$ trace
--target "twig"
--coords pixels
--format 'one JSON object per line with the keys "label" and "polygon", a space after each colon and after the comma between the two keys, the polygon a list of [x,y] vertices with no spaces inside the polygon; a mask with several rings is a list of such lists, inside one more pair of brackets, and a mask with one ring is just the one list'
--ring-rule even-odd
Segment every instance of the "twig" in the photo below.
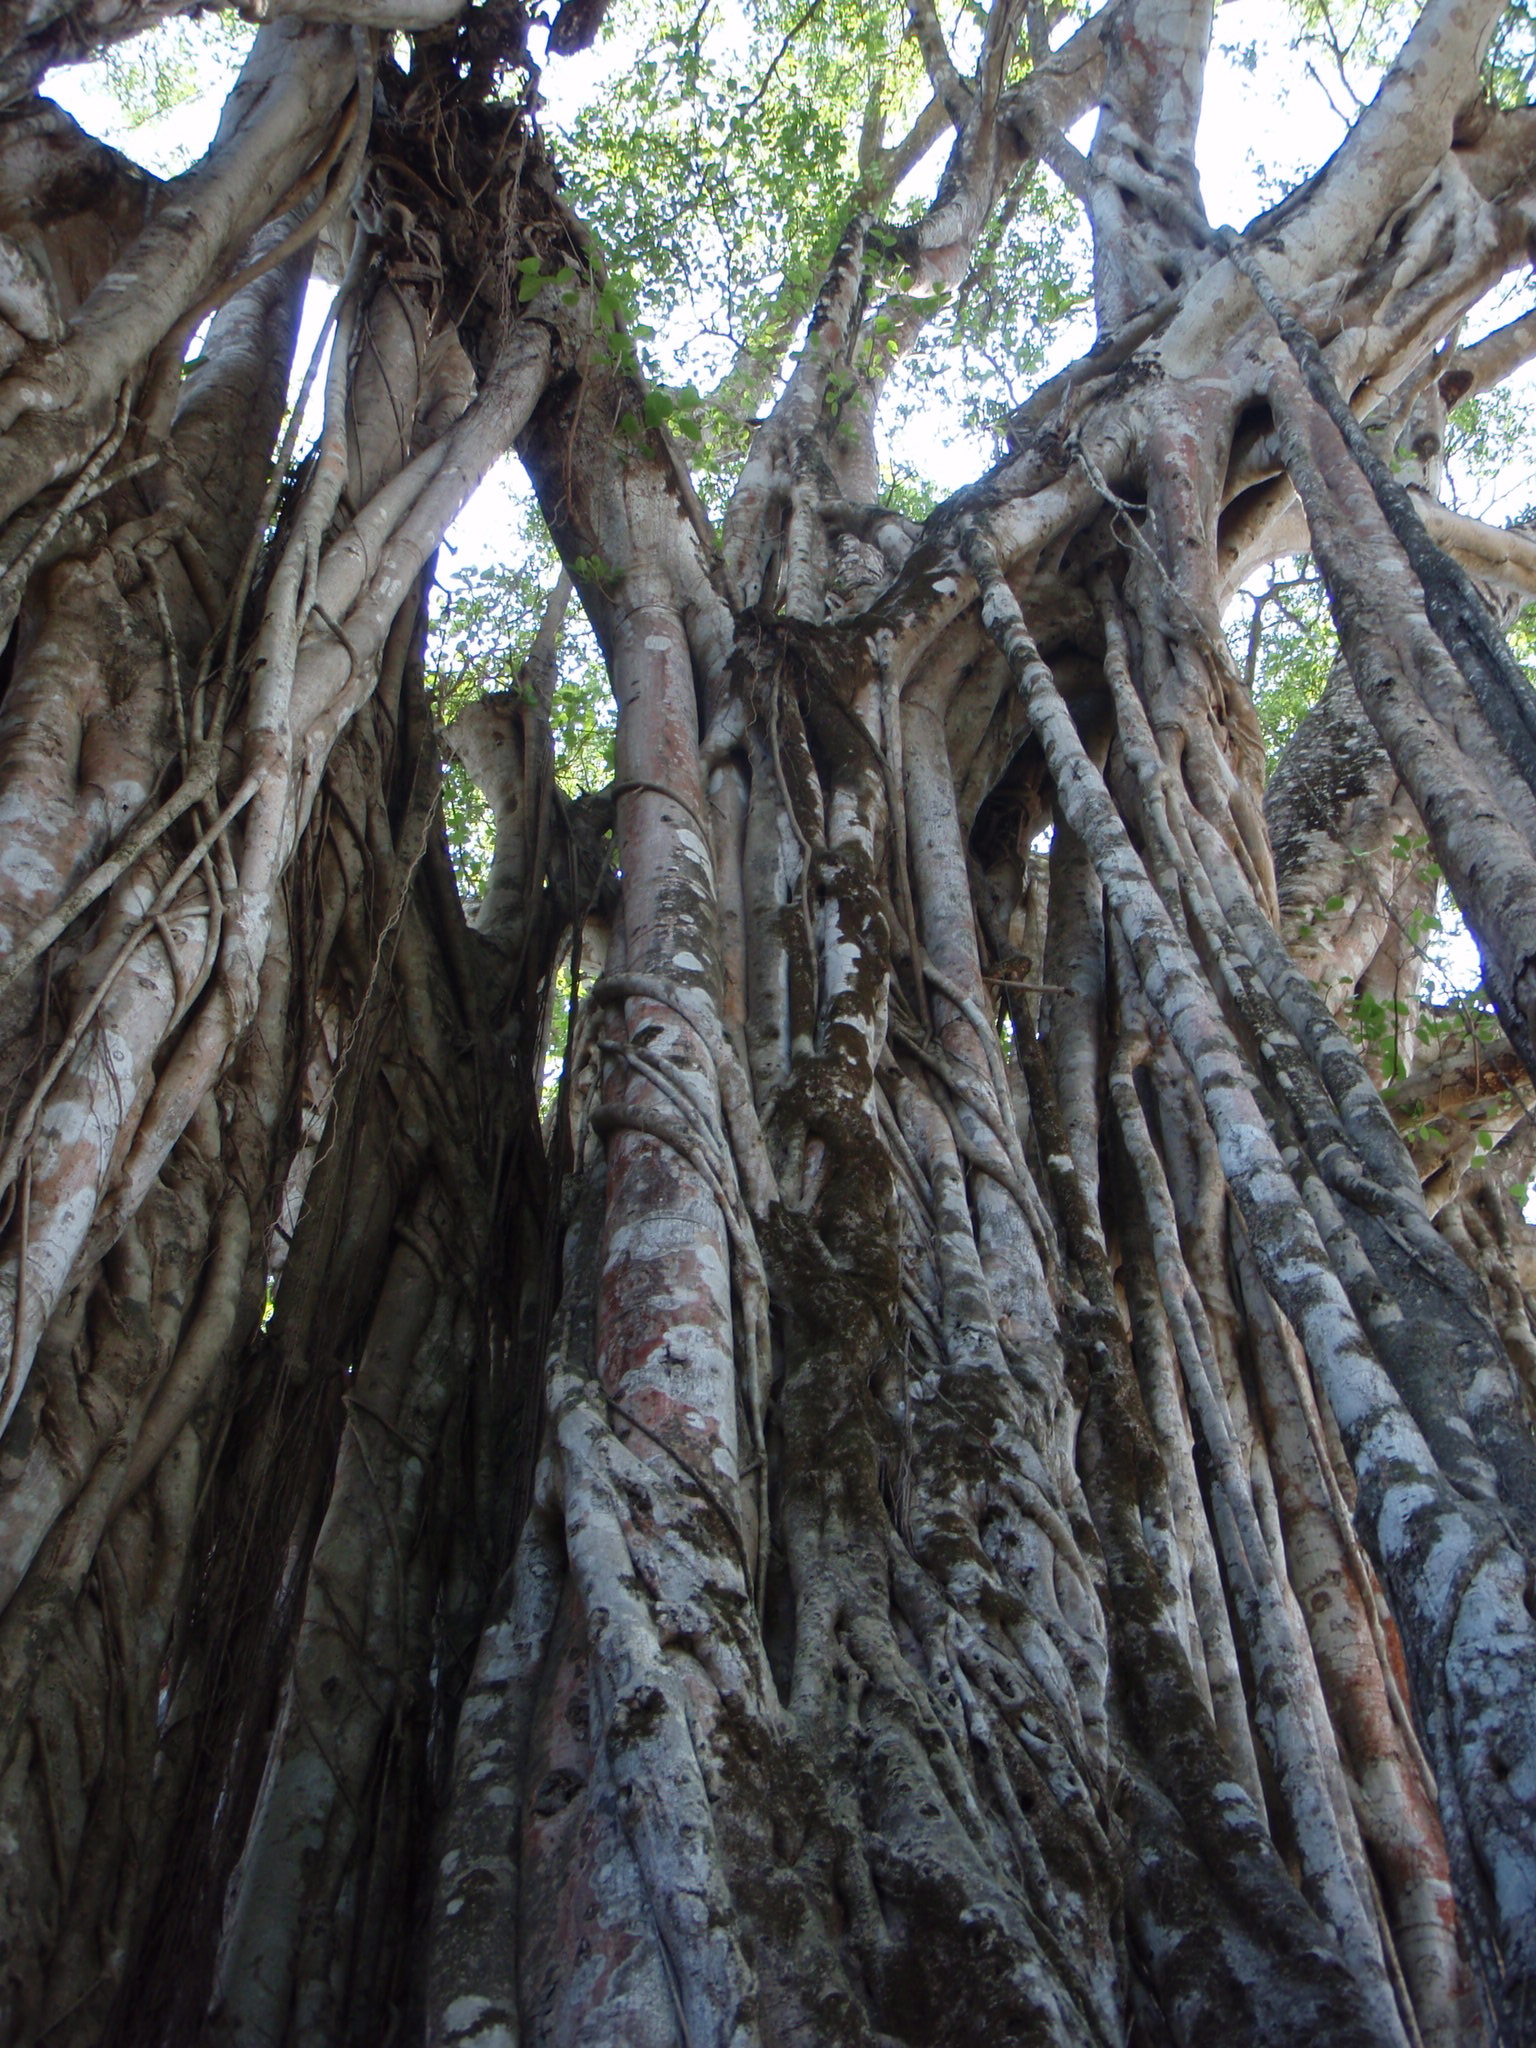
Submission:
{"label": "twig", "polygon": [[[100,446],[75,479],[54,511],[48,515],[19,555],[0,578],[0,612],[24,583],[33,566],[70,513],[95,494],[92,489],[126,436],[132,400],[132,383],[125,382],[120,393],[113,422]],[[158,454],[133,462],[112,483],[131,473],[138,473],[158,459]]]}
{"label": "twig", "polygon": [[22,1370],[24,1346],[25,1291],[27,1274],[32,1176],[32,1161],[30,1155],[25,1162],[21,1185],[18,1224],[17,1288],[13,1321],[12,1347],[3,1393],[0,1397],[0,1415],[8,1423]]}
{"label": "twig", "polygon": [[748,1561],[743,1538],[736,1524],[710,1485],[682,1455],[660,1435],[628,1410],[622,1403],[603,1388],[603,1396],[608,1405],[626,1422],[662,1449],[696,1485],[712,1507],[732,1538],[749,1590],[755,1583],[753,1571]]}
{"label": "twig", "polygon": [[215,784],[218,763],[217,748],[207,743],[192,752],[199,765],[154,814],[126,836],[116,851],[72,891],[68,897],[20,942],[0,976],[0,998],[4,997],[19,978],[86,909],[117,882],[149,846],[164,834],[182,815],[205,797]]}
{"label": "twig", "polygon": [[11,1185],[30,1139],[38,1112],[49,1090],[81,1041],[88,1026],[143,938],[155,928],[155,920],[170,904],[216,840],[250,800],[259,785],[259,776],[253,773],[195,845],[128,935],[98,986],[73,1023],[18,1120],[0,1163],[0,1195]]}

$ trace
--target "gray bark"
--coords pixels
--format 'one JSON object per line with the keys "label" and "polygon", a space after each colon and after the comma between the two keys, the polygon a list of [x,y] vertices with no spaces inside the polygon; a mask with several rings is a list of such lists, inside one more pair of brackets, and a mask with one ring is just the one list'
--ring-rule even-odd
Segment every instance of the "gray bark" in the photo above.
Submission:
{"label": "gray bark", "polygon": [[[161,191],[30,102],[0,132],[0,591],[12,611],[0,743],[1,1062],[0,1459],[0,2033],[15,2043],[917,2043],[1450,2043],[1528,2039],[1536,1973],[1536,1447],[1529,1409],[1536,1331],[1508,1197],[1516,1148],[1438,1216],[1336,1001],[1413,982],[1402,933],[1424,896],[1392,847],[1419,820],[1485,948],[1516,1031],[1529,1006],[1536,807],[1498,653],[1339,422],[1334,386],[1396,431],[1434,363],[1472,389],[1526,345],[1432,354],[1529,247],[1529,115],[1475,107],[1492,5],[1432,0],[1333,162],[1241,243],[1206,223],[1192,166],[1211,16],[1198,0],[1113,0],[1051,54],[1047,11],[996,0],[968,72],[931,7],[913,10],[933,104],[890,150],[873,127],[814,289],[787,280],[759,343],[809,337],[782,381],[742,357],[720,393],[755,423],[717,538],[675,442],[646,417],[594,249],[520,100],[494,96],[526,59],[522,17],[326,3],[267,23],[205,164]],[[916,285],[962,279],[989,221],[1043,160],[1080,192],[1095,234],[1099,346],[1014,418],[1009,457],[919,528],[875,503],[876,338],[917,339]],[[469,925],[446,867],[420,641],[432,551],[491,463],[515,445],[569,572],[521,679],[467,711],[448,737],[497,819],[491,884]],[[1349,660],[1262,806],[1259,729],[1219,625],[1235,577],[1296,541],[1303,518]],[[574,801],[555,785],[549,718],[560,620],[573,583],[599,639],[618,710],[614,785]],[[282,419],[300,295],[321,234],[345,261],[317,446],[292,470]],[[1443,520],[1426,525],[1491,584],[1520,589],[1522,545]],[[895,233],[878,219],[908,169],[946,132],[951,154],[927,212]],[[538,1087],[560,963],[578,992],[556,1105],[540,1127]],[[79,18],[63,12],[10,32],[16,95]],[[410,73],[381,60],[379,30],[414,34]],[[186,337],[213,310],[200,367],[181,376]],[[1063,131],[1099,109],[1086,160]]]}

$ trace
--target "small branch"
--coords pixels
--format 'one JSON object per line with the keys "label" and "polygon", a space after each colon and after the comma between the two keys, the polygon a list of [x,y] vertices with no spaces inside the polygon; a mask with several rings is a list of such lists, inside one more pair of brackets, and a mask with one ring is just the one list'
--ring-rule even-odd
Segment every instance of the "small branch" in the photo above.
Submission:
{"label": "small branch", "polygon": [[751,98],[738,109],[738,117],[743,118],[755,112],[767,93],[779,66],[799,35],[820,9],[823,0],[810,0],[808,4],[784,35],[779,47],[768,66],[758,89]]}
{"label": "small branch", "polygon": [[1520,775],[1536,790],[1536,700],[1500,629],[1464,569],[1432,540],[1412,496],[1381,460],[1339,390],[1314,337],[1284,303],[1256,259],[1231,230],[1220,230],[1214,237],[1251,286],[1289,350],[1310,396],[1329,418],[1370,487],[1383,516],[1423,588],[1426,615]]}
{"label": "small branch", "polygon": [[1010,63],[1016,51],[1027,10],[1023,0],[992,0],[986,23],[977,80],[982,106],[989,118],[994,116]]}
{"label": "small branch", "polygon": [[128,475],[138,473],[159,457],[143,458],[99,485],[98,480],[126,435],[132,400],[132,385],[125,382],[120,393],[113,423],[102,443],[74,480],[56,508],[43,521],[19,555],[7,566],[0,582],[0,615],[18,594],[39,557],[70,514]]}
{"label": "small branch", "polygon": [[[76,1051],[91,1021],[101,1007],[140,942],[155,928],[155,919],[167,909],[218,838],[256,793],[261,777],[251,775],[181,863],[131,930],[96,988],[75,1019],[15,1125],[0,1164],[0,1196],[9,1188],[28,1150],[38,1114],[55,1080]],[[9,1409],[0,1414],[0,1430],[9,1421]]]}
{"label": "small branch", "polygon": [[961,77],[951,58],[932,0],[910,0],[910,25],[918,43],[929,78],[955,128],[962,128],[969,118],[974,101],[973,90]]}
{"label": "small branch", "polygon": [[0,1392],[0,1412],[8,1420],[18,1393],[25,1364],[25,1303],[30,1227],[32,1161],[29,1155],[23,1167],[18,1220],[17,1286],[11,1350],[4,1385]]}

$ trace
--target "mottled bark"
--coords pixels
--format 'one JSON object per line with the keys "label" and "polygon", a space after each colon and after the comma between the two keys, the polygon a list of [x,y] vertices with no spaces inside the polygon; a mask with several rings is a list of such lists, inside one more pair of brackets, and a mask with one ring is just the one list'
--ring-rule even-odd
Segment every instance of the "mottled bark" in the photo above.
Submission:
{"label": "mottled bark", "polygon": [[[1517,1135],[1438,1214],[1336,1000],[1398,987],[1419,895],[1394,846],[1419,819],[1518,1016],[1528,1010],[1536,808],[1499,655],[1339,428],[1333,386],[1395,433],[1463,313],[1527,253],[1533,157],[1524,118],[1473,108],[1492,1],[1433,0],[1333,162],[1240,244],[1207,226],[1191,166],[1211,18],[1199,0],[1115,0],[1050,55],[1047,11],[997,0],[967,75],[931,7],[913,11],[935,107],[892,152],[871,144],[812,307],[807,342],[780,385],[743,361],[726,385],[762,409],[718,538],[665,430],[613,431],[645,405],[599,315],[603,273],[520,101],[493,98],[524,61],[522,15],[326,4],[267,24],[206,163],[158,191],[32,107],[0,144],[87,164],[111,203],[5,226],[0,449],[12,630],[0,724],[4,915],[0,1786],[5,2038],[19,2043],[852,2044],[1523,2041],[1536,1995],[1535,1324],[1510,1205]],[[991,215],[1038,159],[1081,192],[1095,233],[1100,346],[1014,418],[1008,459],[918,527],[874,503],[880,268],[896,249],[920,284],[961,276]],[[598,637],[618,708],[614,784],[577,802],[555,787],[548,714],[563,586],[519,685],[467,710],[446,741],[492,803],[498,847],[471,929],[446,869],[419,643],[432,550],[491,462],[514,444]],[[1263,809],[1260,735],[1219,619],[1234,582],[1305,520],[1349,660]],[[278,445],[301,288],[321,232],[346,262],[315,449]],[[896,234],[877,218],[907,166],[947,127],[953,149],[930,209]],[[535,1114],[557,966],[579,993],[553,1113]],[[1522,553],[1427,517],[1485,582],[1520,589]],[[1477,382],[1525,347],[1513,337],[1442,370]],[[378,29],[418,29],[409,74],[380,58]],[[922,324],[907,290],[883,316],[900,350]],[[198,369],[179,374],[189,327],[218,305]],[[1099,108],[1086,160],[1061,130]]]}

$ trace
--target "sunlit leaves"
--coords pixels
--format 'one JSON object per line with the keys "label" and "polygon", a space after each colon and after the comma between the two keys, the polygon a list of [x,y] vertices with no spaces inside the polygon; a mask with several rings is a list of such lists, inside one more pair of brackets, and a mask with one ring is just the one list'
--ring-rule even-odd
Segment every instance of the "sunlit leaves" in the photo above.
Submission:
{"label": "sunlit leaves", "polygon": [[1532,468],[1532,403],[1528,390],[1503,386],[1462,401],[1450,412],[1446,435],[1447,478],[1453,503],[1479,516],[1487,516],[1490,495],[1507,501],[1512,489],[1524,497],[1536,475]]}
{"label": "sunlit leaves", "polygon": [[979,241],[970,270],[948,309],[923,332],[895,380],[888,408],[892,424],[923,405],[934,381],[944,378],[959,425],[971,433],[993,429],[1028,396],[1043,374],[1047,353],[1075,323],[1082,331],[1074,347],[1086,348],[1092,338],[1090,246],[1078,202],[1053,180],[1037,172],[1016,197],[1016,203],[998,212]]}
{"label": "sunlit leaves", "polygon": [[[484,694],[527,689],[520,676],[558,572],[552,546],[531,517],[519,559],[511,565],[468,565],[446,573],[436,595],[428,645],[427,680],[439,729],[446,731],[467,706]],[[612,778],[614,708],[599,650],[577,604],[566,613],[550,719],[557,781],[570,794],[603,786]],[[461,765],[452,762],[444,770],[442,808],[450,855],[462,889],[471,896],[481,893],[494,848],[494,827],[489,807]]]}
{"label": "sunlit leaves", "polygon": [[250,48],[256,30],[234,15],[211,12],[191,16],[170,16],[136,37],[108,48],[100,63],[101,80],[119,118],[106,125],[103,138],[123,148],[128,155],[164,176],[184,170],[199,152],[172,118],[197,100],[219,101],[228,92]]}
{"label": "sunlit leaves", "polygon": [[897,6],[853,6],[846,0],[737,5],[726,0],[702,10],[687,3],[644,18],[650,38],[626,77],[580,115],[563,150],[578,203],[601,239],[630,317],[655,332],[654,347],[642,352],[655,382],[709,389],[734,370],[730,386],[698,422],[706,449],[727,460],[740,450],[751,418],[778,376],[859,192],[861,143],[878,140],[869,119],[873,105],[886,140],[910,120],[925,96],[921,68]]}
{"label": "sunlit leaves", "polygon": [[1307,556],[1277,561],[1262,587],[1244,592],[1228,623],[1228,642],[1255,704],[1271,766],[1325,688],[1337,649],[1323,583]]}
{"label": "sunlit leaves", "polygon": [[1509,0],[1497,24],[1484,68],[1484,88],[1495,104],[1506,107],[1520,106],[1529,102],[1536,77],[1536,9],[1531,0]]}

